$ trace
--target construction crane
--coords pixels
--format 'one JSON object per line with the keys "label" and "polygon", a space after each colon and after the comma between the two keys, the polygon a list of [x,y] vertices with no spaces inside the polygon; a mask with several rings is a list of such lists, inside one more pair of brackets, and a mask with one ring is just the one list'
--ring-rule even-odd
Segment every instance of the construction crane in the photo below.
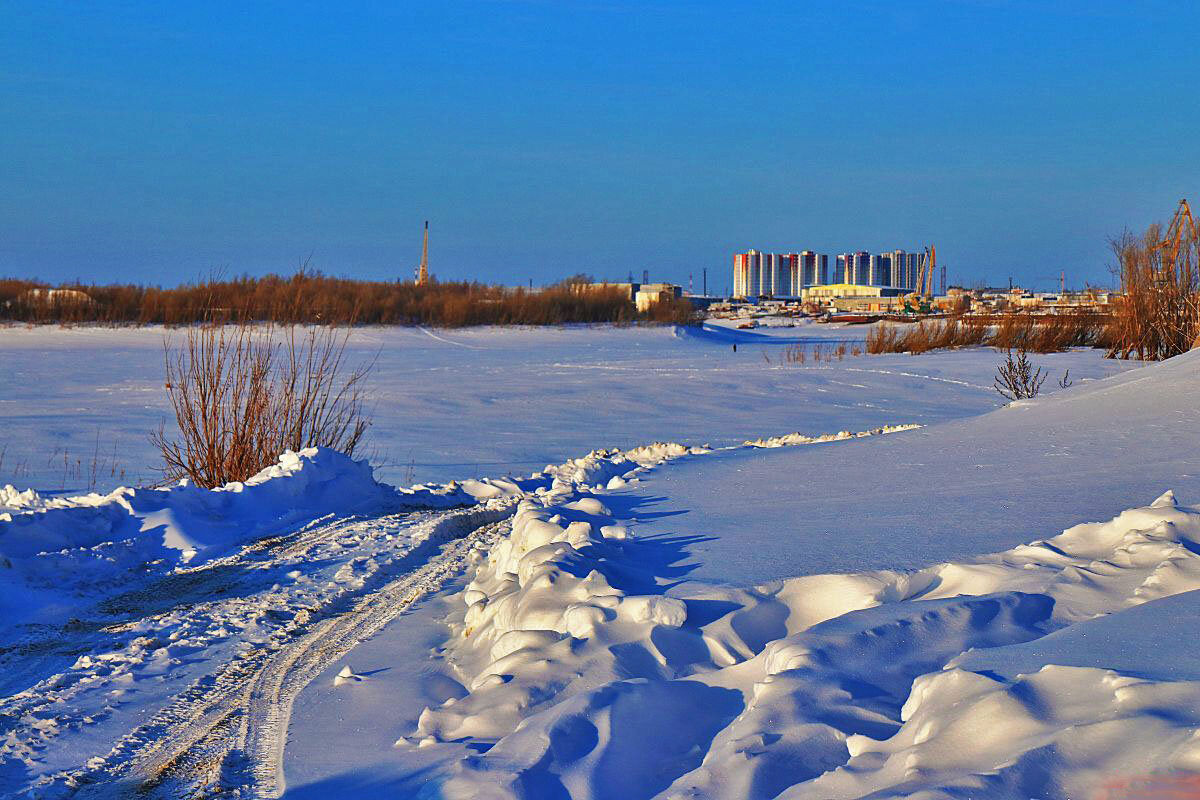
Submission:
{"label": "construction crane", "polygon": [[924,296],[927,301],[931,301],[933,296],[933,283],[934,269],[936,265],[936,250],[935,246],[931,245],[925,249],[925,257],[927,274],[924,285],[925,291]]}
{"label": "construction crane", "polygon": [[428,262],[429,222],[425,220],[421,261],[416,271],[416,286],[426,286],[429,281]]}
{"label": "construction crane", "polygon": [[931,245],[924,249],[919,267],[918,281],[914,291],[904,297],[904,305],[901,313],[909,314],[930,313],[932,305],[933,269],[936,263],[936,248]]}
{"label": "construction crane", "polygon": [[1165,277],[1164,273],[1178,268],[1181,252],[1187,260],[1187,250],[1193,242],[1200,243],[1197,226],[1186,197],[1180,203],[1167,230],[1167,236],[1153,248],[1160,251],[1159,274],[1158,278],[1161,283]]}

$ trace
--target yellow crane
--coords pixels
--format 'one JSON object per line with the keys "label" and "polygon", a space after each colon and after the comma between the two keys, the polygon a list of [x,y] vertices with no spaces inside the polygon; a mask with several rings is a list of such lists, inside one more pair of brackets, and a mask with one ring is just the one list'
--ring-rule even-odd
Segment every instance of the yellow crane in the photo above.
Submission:
{"label": "yellow crane", "polygon": [[936,263],[936,248],[931,244],[925,248],[920,261],[917,285],[913,291],[904,297],[903,313],[908,314],[927,313],[931,312],[933,269]]}
{"label": "yellow crane", "polygon": [[932,289],[934,277],[934,269],[936,265],[936,249],[934,245],[930,245],[925,251],[927,272],[925,280],[925,297],[927,301],[931,301],[933,296],[933,291]]}
{"label": "yellow crane", "polygon": [[1180,203],[1167,230],[1166,238],[1156,245],[1155,249],[1161,251],[1161,268],[1165,270],[1174,269],[1178,262],[1182,251],[1186,258],[1185,235],[1189,244],[1193,242],[1200,242],[1200,237],[1197,233],[1197,226],[1186,197]]}

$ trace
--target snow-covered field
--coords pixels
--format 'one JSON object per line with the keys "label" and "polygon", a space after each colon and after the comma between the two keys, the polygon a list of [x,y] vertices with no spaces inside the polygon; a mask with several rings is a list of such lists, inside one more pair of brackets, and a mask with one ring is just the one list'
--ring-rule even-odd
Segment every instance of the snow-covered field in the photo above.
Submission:
{"label": "snow-covered field", "polygon": [[[896,422],[929,422],[991,410],[1001,399],[989,388],[999,355],[946,354],[933,358],[851,356],[821,364],[783,365],[783,351],[791,342],[861,342],[867,334],[864,326],[811,325],[737,332],[723,328],[679,334],[668,328],[471,329],[447,331],[395,328],[358,329],[349,341],[350,363],[378,358],[369,386],[375,423],[367,445],[381,480],[401,484],[531,472],[600,447],[633,447],[656,439],[722,445],[782,432],[860,429]],[[180,342],[183,334],[159,329],[34,328],[12,327],[0,329],[0,484],[77,492],[88,489],[92,462],[96,461],[96,489],[156,481],[159,460],[147,438],[168,417],[163,364],[164,339]],[[1041,359],[1053,373],[1047,391],[1067,368],[1077,380],[1106,376],[1124,368],[1089,352],[1058,354]]]}
{"label": "snow-covered field", "polygon": [[[989,385],[1000,355],[986,350],[783,364],[783,347],[800,339],[861,340],[866,330],[811,326],[762,332],[611,329],[356,332],[355,352],[381,354],[374,381],[375,442],[392,460],[375,471],[325,450],[286,455],[259,478],[212,493],[184,487],[62,498],[63,468],[42,462],[47,450],[122,439],[117,454],[140,476],[154,463],[142,435],[161,418],[161,331],[0,329],[0,423],[8,448],[1,483],[16,483],[0,500],[0,794],[58,797],[169,796],[640,798],[1091,798],[1197,796],[1200,783],[1200,652],[1190,636],[1200,605],[1200,426],[1200,352],[1146,367],[1105,361],[1092,350],[1035,357],[1051,374],[1044,397],[1003,407]],[[1052,385],[1068,367],[1075,385]]]}

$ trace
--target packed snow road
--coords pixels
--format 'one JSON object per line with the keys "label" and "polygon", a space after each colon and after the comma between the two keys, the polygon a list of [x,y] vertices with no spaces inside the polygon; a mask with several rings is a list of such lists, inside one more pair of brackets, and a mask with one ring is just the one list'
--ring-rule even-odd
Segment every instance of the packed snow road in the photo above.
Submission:
{"label": "packed snow road", "polygon": [[[79,797],[108,797],[123,786],[143,797],[189,797],[218,792],[247,797],[275,797],[283,791],[282,755],[291,707],[297,692],[330,664],[376,632],[416,600],[440,586],[446,576],[461,573],[471,549],[487,545],[498,534],[508,510],[502,507],[419,516],[417,520],[389,517],[373,521],[369,531],[374,535],[403,526],[411,526],[410,546],[361,585],[360,591],[341,596],[328,607],[309,612],[302,623],[292,629],[290,639],[252,650],[219,670],[211,679],[199,682],[127,737],[110,754],[73,779],[80,785]],[[344,532],[343,524],[334,524],[316,532],[316,539],[335,539]],[[309,548],[303,544],[289,548],[293,554]]]}

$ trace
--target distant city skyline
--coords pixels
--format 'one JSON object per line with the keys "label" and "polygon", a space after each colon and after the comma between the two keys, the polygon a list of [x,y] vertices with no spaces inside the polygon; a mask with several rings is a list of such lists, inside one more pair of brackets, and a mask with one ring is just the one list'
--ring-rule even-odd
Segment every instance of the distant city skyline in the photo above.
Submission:
{"label": "distant city skyline", "polygon": [[615,281],[650,270],[650,280],[698,285],[707,267],[711,293],[728,292],[730,255],[753,247],[783,253],[798,241],[820,253],[885,252],[897,242],[935,243],[952,283],[1056,287],[1064,269],[1070,286],[1110,284],[1108,238],[1169,218],[1181,196],[1200,195],[1200,113],[1183,62],[1200,32],[1200,9],[1176,3],[1064,2],[1042,5],[1018,0],[815,3],[688,1],[551,3],[504,0],[341,7],[309,3],[88,5],[8,0],[0,33],[0,277],[175,285],[211,275],[293,271],[302,260],[327,273],[365,279],[411,279],[420,257],[423,221],[431,220],[429,271],[437,279],[538,286],[580,271]]}

